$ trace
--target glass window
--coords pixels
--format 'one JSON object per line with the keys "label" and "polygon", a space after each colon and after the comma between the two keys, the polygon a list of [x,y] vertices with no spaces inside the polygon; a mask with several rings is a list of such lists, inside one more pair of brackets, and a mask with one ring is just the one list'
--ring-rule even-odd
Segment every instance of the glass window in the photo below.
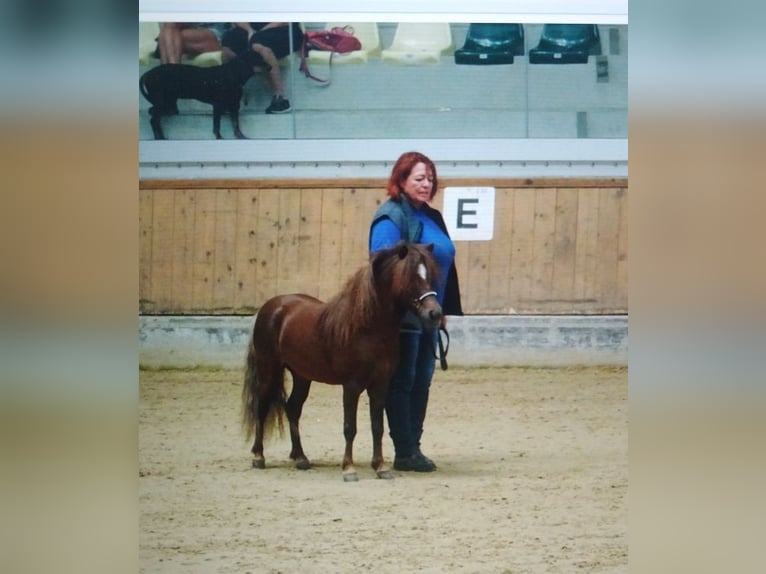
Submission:
{"label": "glass window", "polygon": [[[279,59],[279,86],[275,87],[273,75],[262,68],[245,81],[239,104],[239,126],[243,135],[252,140],[519,139],[628,139],[627,115],[628,25],[472,23],[302,22],[297,33],[344,26],[361,40],[361,49],[330,58],[328,53],[309,49],[305,61],[311,74],[327,82],[315,81],[301,72],[301,49]],[[164,137],[171,140],[214,140],[213,106],[188,96],[210,96],[194,85],[221,71],[220,64],[227,60],[226,47],[199,54],[184,54],[180,62],[195,66],[194,74],[169,74],[164,78],[155,78],[139,97],[139,139],[155,140],[149,111],[152,98],[160,98],[165,108],[159,120]],[[142,21],[139,42],[139,76],[160,65],[156,40],[161,25]],[[220,129],[222,139],[236,138],[229,114],[223,114]],[[284,96],[289,109],[283,104],[274,105],[274,95]]]}

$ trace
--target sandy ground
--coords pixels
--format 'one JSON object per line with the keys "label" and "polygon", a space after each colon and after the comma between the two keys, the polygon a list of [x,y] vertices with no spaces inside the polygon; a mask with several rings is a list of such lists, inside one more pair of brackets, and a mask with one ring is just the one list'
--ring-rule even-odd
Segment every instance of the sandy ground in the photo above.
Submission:
{"label": "sandy ground", "polygon": [[[239,424],[241,377],[240,371],[142,371],[140,375],[139,450],[140,567],[143,573],[340,573],[373,570],[380,573],[425,572],[520,573],[627,572],[627,369],[615,368],[548,369],[491,368],[438,370],[433,383],[423,449],[440,467],[435,473],[424,474],[395,472],[395,480],[378,480],[369,465],[371,446],[366,396],[360,404],[355,460],[361,479],[356,483],[343,483],[340,470],[343,446],[340,388],[314,383],[301,420],[304,449],[315,466],[307,472],[294,469],[289,458],[289,437],[276,438],[266,444],[266,470],[251,469],[249,447]],[[383,451],[389,462],[394,452],[386,436]]]}

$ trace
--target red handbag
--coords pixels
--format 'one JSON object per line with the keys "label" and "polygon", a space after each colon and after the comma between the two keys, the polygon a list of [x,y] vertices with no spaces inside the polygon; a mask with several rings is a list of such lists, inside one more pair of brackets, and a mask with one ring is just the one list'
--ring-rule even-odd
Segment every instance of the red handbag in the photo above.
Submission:
{"label": "red handbag", "polygon": [[361,42],[353,34],[353,29],[349,26],[345,27],[335,27],[329,30],[324,30],[308,31],[304,32],[304,39],[302,49],[300,70],[307,77],[321,83],[329,83],[329,78],[325,80],[317,77],[311,73],[307,62],[308,50],[312,49],[331,52],[329,61],[332,66],[332,58],[335,53],[344,54],[361,49]]}

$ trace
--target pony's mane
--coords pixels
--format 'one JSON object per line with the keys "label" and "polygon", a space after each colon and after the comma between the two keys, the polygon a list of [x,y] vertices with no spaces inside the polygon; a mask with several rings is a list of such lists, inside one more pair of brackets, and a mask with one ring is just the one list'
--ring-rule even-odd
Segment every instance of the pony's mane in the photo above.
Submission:
{"label": "pony's mane", "polygon": [[[373,323],[384,302],[379,301],[374,273],[378,278],[378,285],[386,285],[394,299],[403,293],[409,300],[419,295],[413,288],[413,277],[417,277],[417,268],[420,262],[425,265],[428,277],[435,278],[439,272],[438,266],[430,252],[418,245],[407,244],[408,253],[404,257],[400,256],[397,248],[382,251],[373,256],[369,264],[362,267],[349,278],[341,291],[329,300],[319,319],[319,328],[322,336],[341,345],[348,345],[360,331],[374,327]],[[393,309],[383,310],[390,313]]]}
{"label": "pony's mane", "polygon": [[339,344],[345,346],[352,340],[359,331],[369,326],[373,320],[378,300],[371,265],[366,265],[357,270],[347,281],[342,290],[328,301],[319,319],[319,328],[322,336]]}

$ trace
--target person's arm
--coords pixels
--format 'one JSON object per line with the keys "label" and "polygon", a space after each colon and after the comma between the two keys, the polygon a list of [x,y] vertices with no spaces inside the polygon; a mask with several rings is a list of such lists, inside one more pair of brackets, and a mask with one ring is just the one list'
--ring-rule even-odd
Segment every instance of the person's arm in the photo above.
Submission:
{"label": "person's arm", "polygon": [[402,234],[398,227],[394,224],[392,220],[386,217],[375,223],[371,230],[370,247],[370,252],[373,253],[382,249],[390,248],[395,244],[402,239]]}

